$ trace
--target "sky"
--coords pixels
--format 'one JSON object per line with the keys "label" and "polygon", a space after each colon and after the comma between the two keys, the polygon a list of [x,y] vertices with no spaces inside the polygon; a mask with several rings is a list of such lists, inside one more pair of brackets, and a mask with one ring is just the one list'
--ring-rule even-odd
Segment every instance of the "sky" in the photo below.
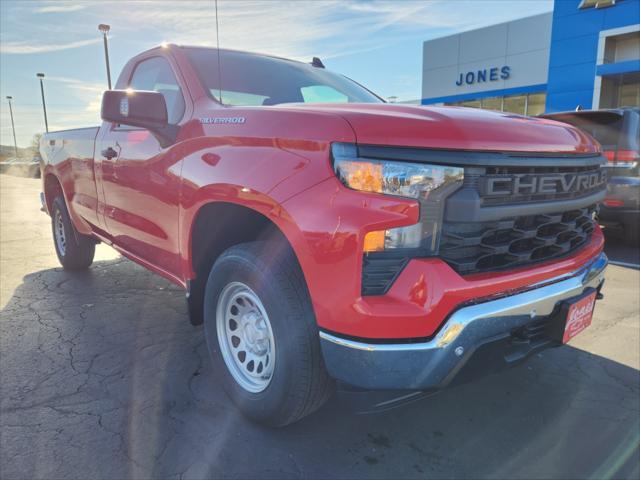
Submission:
{"label": "sky", "polygon": [[[64,1],[0,0],[0,144],[13,145],[7,95],[11,95],[18,146],[28,146],[34,134],[45,131],[37,72],[46,73],[44,82],[49,128],[53,130],[98,125],[101,95],[107,87],[102,37],[96,28],[99,23],[110,23],[109,48],[113,83],[129,58],[164,41],[180,44],[216,46],[215,1],[157,0],[136,1],[122,0]],[[553,0],[370,0],[253,0],[218,0],[219,39],[221,47],[261,52],[306,61],[315,56],[320,57],[328,69],[347,75],[384,97],[397,96],[399,101],[420,99],[422,63],[422,43],[426,40],[549,11],[553,9]]]}

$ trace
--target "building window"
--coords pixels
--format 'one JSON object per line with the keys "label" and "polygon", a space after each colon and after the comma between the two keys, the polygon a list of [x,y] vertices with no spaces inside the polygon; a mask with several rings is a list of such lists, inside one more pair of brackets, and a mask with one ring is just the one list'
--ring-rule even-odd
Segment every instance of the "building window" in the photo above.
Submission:
{"label": "building window", "polygon": [[616,4],[616,0],[582,0],[578,8],[580,9],[595,8],[602,8],[612,6]]}
{"label": "building window", "polygon": [[535,93],[531,94],[499,97],[489,97],[477,100],[471,100],[456,102],[446,103],[446,105],[478,108],[519,114],[533,116],[544,113],[546,100],[546,93]]}
{"label": "building window", "polygon": [[525,115],[526,111],[526,95],[521,95],[517,96],[508,96],[504,97],[503,107],[503,111],[506,112],[518,114]]}
{"label": "building window", "polygon": [[467,101],[459,102],[460,107],[461,106],[475,108],[481,108],[481,101],[479,100],[469,100],[471,101]]}
{"label": "building window", "polygon": [[602,82],[599,108],[616,108],[626,106],[640,106],[640,72],[603,77]]}
{"label": "building window", "polygon": [[481,100],[481,108],[491,110],[502,111],[502,97],[488,97],[490,98],[485,98]]}
{"label": "building window", "polygon": [[605,46],[603,63],[605,64],[621,62],[640,59],[640,31],[630,32],[630,33],[607,37],[605,41]]}
{"label": "building window", "polygon": [[640,78],[634,82],[630,82],[626,84],[621,85],[620,89],[619,98],[619,106],[640,106]]}
{"label": "building window", "polygon": [[[593,104],[594,108],[615,108],[627,106],[640,106],[640,71],[632,66],[639,65],[640,57],[640,31],[637,25],[631,25],[627,27],[601,32],[598,47],[599,56],[597,68],[599,71],[601,66],[614,65],[614,68],[602,68],[602,74],[595,79]],[[622,73],[611,73],[617,70]]]}
{"label": "building window", "polygon": [[527,101],[527,109],[526,114],[530,116],[534,116],[542,114],[545,110],[546,98],[546,93],[539,93],[537,94],[529,94]]}

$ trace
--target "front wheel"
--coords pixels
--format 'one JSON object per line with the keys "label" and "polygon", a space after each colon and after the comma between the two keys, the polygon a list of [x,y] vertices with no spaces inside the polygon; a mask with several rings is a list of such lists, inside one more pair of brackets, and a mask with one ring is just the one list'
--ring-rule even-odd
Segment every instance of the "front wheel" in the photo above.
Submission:
{"label": "front wheel", "polygon": [[278,242],[252,242],[231,247],[218,258],[211,270],[205,290],[204,319],[206,341],[216,372],[229,396],[244,415],[255,421],[273,426],[283,426],[294,422],[320,408],[333,392],[333,382],[325,370],[313,311],[303,276],[290,248]]}
{"label": "front wheel", "polygon": [[55,250],[59,260],[64,269],[69,270],[79,270],[88,268],[92,264],[95,253],[95,241],[90,237],[79,233],[75,228],[69,216],[66,205],[62,196],[59,196],[54,199],[51,212],[52,228]]}

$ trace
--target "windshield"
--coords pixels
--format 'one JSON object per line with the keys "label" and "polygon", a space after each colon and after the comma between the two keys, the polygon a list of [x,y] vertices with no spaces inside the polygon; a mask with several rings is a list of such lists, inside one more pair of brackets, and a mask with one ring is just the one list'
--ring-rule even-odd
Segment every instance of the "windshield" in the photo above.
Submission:
{"label": "windshield", "polygon": [[220,65],[221,75],[218,74],[218,57],[215,49],[189,47],[184,49],[200,80],[212,98],[226,105],[247,106],[263,106],[287,103],[382,103],[381,99],[355,82],[343,76],[300,62],[242,52],[220,50]]}

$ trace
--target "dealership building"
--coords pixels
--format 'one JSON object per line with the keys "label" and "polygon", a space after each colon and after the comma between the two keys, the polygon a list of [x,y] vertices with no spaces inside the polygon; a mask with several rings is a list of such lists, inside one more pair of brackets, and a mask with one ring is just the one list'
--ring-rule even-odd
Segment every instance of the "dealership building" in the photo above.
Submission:
{"label": "dealership building", "polygon": [[640,106],[640,0],[555,0],[553,12],[538,15],[424,42],[423,51],[422,104],[460,105],[532,115],[548,112],[582,109],[612,108],[622,106]]}

